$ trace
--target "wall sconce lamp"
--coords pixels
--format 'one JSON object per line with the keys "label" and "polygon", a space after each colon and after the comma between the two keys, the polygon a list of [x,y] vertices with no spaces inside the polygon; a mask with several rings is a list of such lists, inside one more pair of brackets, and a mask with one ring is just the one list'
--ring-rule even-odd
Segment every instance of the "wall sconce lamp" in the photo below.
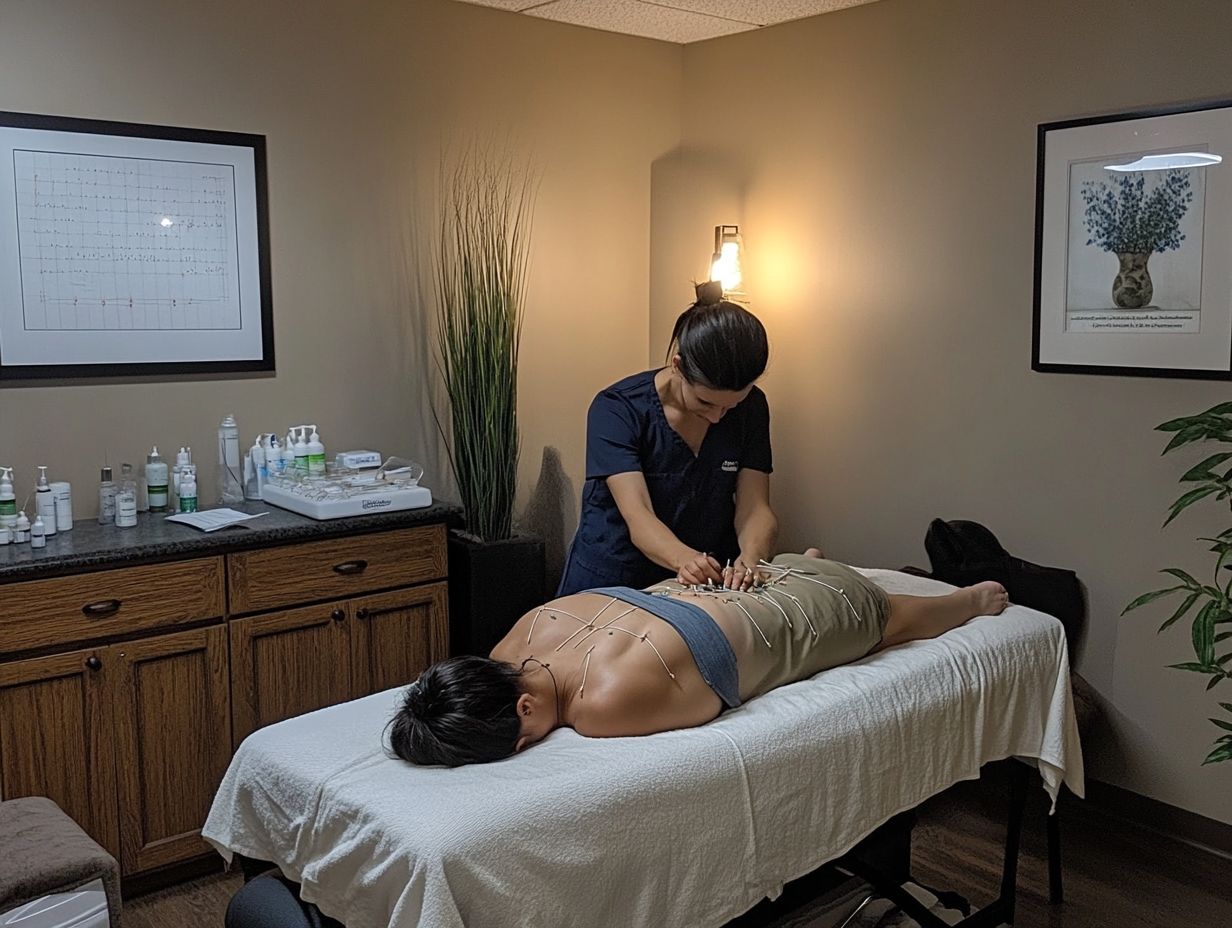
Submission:
{"label": "wall sconce lamp", "polygon": [[714,251],[709,280],[721,282],[724,293],[739,292],[742,282],[742,275],[740,262],[741,238],[738,225],[719,225],[714,228]]}

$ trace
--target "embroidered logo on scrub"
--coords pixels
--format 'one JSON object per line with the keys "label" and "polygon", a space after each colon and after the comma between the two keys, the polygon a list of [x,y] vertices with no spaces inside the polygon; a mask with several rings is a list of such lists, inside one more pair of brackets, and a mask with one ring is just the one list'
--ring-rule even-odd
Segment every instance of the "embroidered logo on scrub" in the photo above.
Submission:
{"label": "embroidered logo on scrub", "polygon": [[727,472],[737,472],[739,465],[738,461],[724,460],[721,466],[722,471]]}

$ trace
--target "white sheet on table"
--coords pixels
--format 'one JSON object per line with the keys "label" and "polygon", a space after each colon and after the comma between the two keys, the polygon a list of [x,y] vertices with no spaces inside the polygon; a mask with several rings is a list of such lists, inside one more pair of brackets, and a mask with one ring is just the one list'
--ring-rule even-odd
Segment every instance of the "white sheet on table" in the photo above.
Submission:
{"label": "white sheet on table", "polygon": [[[1035,759],[1053,798],[1063,781],[1082,795],[1082,762],[1072,708],[1062,625],[1052,617],[1015,605],[999,617],[978,619],[937,639],[900,646],[766,694],[700,728],[636,738],[588,739],[564,728],[531,750],[501,762],[455,769],[414,767],[386,756],[379,738],[400,694],[393,690],[302,716],[255,732],[241,745],[216,796],[204,834],[227,858],[232,852],[275,862],[302,887],[302,896],[351,928],[530,926],[718,926],[779,889],[786,882],[845,852],[882,822],[960,780],[974,778],[984,762],[1011,756]],[[936,595],[952,587],[892,571],[864,570],[887,591]]]}

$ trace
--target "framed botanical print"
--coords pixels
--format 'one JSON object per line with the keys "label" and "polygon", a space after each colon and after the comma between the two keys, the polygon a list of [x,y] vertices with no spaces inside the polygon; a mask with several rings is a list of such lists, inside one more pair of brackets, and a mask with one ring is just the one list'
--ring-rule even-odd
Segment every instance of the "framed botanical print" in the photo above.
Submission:
{"label": "framed botanical print", "polygon": [[1038,127],[1033,351],[1032,366],[1035,371],[1232,380],[1232,159],[1232,100],[1047,123]]}

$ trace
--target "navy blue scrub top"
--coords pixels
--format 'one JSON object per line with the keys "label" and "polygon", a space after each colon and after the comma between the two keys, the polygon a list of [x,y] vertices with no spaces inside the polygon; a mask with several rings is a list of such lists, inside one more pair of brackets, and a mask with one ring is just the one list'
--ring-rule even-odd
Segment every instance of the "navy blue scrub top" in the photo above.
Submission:
{"label": "navy blue scrub top", "polygon": [[737,473],[744,467],[768,473],[772,471],[768,405],[764,393],[755,386],[744,400],[708,428],[697,456],[668,422],[653,380],[657,371],[651,370],[625,378],[600,392],[589,407],[587,431],[586,480],[583,489],[580,522],[558,592],[561,596],[596,587],[609,586],[647,587],[672,575],[670,571],[648,559],[631,541],[630,533],[605,480],[615,474],[637,471],[644,475],[655,515],[687,546],[713,555],[721,564],[740,555],[734,525]]}

